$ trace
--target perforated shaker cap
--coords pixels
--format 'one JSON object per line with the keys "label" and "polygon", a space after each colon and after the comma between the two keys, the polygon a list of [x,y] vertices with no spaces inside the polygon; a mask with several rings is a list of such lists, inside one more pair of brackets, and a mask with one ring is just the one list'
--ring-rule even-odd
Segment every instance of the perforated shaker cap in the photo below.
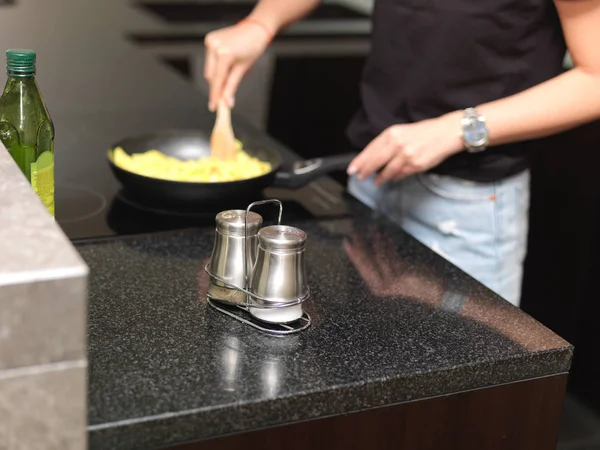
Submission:
{"label": "perforated shaker cap", "polygon": [[[246,210],[227,210],[219,213],[216,217],[216,224],[217,230],[226,235],[239,236],[243,237],[245,233],[245,222]],[[248,236],[256,235],[262,224],[262,217],[258,214],[251,211],[248,214],[248,219],[247,223],[248,229]]]}
{"label": "perforated shaker cap", "polygon": [[260,244],[267,250],[288,250],[301,249],[304,247],[307,237],[305,232],[297,228],[284,225],[273,225],[260,229],[258,236]]}

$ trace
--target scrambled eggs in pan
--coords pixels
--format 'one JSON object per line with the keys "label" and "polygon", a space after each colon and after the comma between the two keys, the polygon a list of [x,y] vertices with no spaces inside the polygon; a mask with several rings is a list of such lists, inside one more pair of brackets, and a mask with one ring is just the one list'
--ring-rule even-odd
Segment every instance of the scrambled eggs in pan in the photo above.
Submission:
{"label": "scrambled eggs in pan", "polygon": [[194,160],[183,161],[166,155],[157,150],[150,150],[146,152],[130,155],[119,147],[115,148],[112,153],[112,159],[115,164],[124,170],[148,177],[173,181],[188,182],[226,182],[254,178],[270,172],[272,168],[270,163],[262,161],[249,155],[243,150],[241,142],[236,140],[236,157],[229,161],[223,161],[210,156]]}

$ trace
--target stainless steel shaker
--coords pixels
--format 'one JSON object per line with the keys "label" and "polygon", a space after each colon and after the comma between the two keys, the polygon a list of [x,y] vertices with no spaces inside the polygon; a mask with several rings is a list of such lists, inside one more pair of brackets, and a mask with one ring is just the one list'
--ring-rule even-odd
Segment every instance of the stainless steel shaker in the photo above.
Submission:
{"label": "stainless steel shaker", "polygon": [[305,232],[297,228],[283,225],[276,225],[263,228],[258,232],[258,249],[255,263],[252,270],[249,283],[250,299],[249,312],[256,317],[265,321],[279,323],[290,322],[299,319],[302,315],[302,308],[301,304],[309,295],[304,256],[307,236]]}
{"label": "stainless steel shaker", "polygon": [[216,217],[215,239],[211,258],[208,268],[211,277],[211,281],[208,291],[209,298],[233,303],[246,304],[246,294],[239,290],[230,288],[214,277],[216,277],[235,287],[245,289],[247,283],[244,262],[244,257],[248,268],[252,268],[256,259],[257,245],[257,234],[262,224],[263,218],[258,214],[250,211],[247,216],[247,230],[246,226],[246,210],[227,210],[219,213]]}

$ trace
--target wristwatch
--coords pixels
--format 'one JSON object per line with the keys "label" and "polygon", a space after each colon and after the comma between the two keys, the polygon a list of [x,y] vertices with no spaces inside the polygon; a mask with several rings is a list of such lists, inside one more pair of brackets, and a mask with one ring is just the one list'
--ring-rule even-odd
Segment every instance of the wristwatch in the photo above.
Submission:
{"label": "wristwatch", "polygon": [[482,115],[479,114],[475,108],[468,108],[464,110],[464,115],[461,121],[462,129],[462,138],[467,151],[473,153],[484,151],[486,149],[489,142],[489,134],[485,119]]}

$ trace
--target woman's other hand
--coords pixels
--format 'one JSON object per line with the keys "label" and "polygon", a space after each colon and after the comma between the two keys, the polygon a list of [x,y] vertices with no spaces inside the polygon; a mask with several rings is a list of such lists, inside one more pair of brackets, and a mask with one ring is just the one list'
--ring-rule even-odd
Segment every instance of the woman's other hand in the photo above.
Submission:
{"label": "woman's other hand", "polygon": [[348,175],[357,175],[359,179],[364,179],[378,172],[375,182],[379,184],[394,180],[398,180],[413,174],[425,171],[436,166],[451,155],[465,149],[460,133],[460,115],[450,114],[437,118],[409,124],[394,125],[386,129],[367,146],[350,164],[348,170]]}

